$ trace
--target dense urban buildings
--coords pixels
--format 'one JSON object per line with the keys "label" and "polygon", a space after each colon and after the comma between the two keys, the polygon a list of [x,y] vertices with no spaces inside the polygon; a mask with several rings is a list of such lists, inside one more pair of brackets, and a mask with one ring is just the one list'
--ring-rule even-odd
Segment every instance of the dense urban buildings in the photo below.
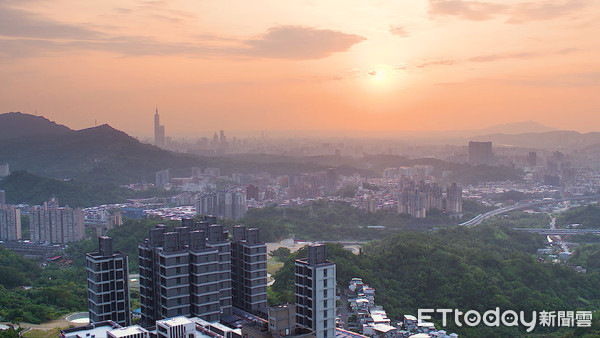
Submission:
{"label": "dense urban buildings", "polygon": [[197,212],[202,215],[210,215],[224,218],[230,220],[238,220],[244,217],[247,211],[246,194],[244,190],[228,190],[226,191],[218,191],[206,193],[198,196],[197,201]]}
{"label": "dense urban buildings", "polygon": [[35,206],[30,209],[30,240],[33,242],[44,242],[54,244],[63,244],[76,241],[83,239],[85,234],[84,223],[84,217],[82,209],[78,208],[73,209],[69,207],[59,207],[58,201],[53,198],[42,206]]}
{"label": "dense urban buildings", "polygon": [[312,244],[308,246],[308,257],[304,259],[299,259],[295,261],[295,292],[296,320],[297,324],[311,329],[315,331],[317,337],[335,337],[336,297],[335,298],[336,285],[336,265],[326,259],[326,247],[322,244]]}
{"label": "dense urban buildings", "polygon": [[0,205],[2,205],[6,204],[6,194],[4,190],[0,190]]}
{"label": "dense urban buildings", "polygon": [[16,208],[15,206],[11,205],[0,204],[0,240],[5,241],[15,241],[21,239],[21,218],[20,209]]}
{"label": "dense urban buildings", "polygon": [[493,161],[492,142],[480,142],[470,141],[469,144],[468,160],[470,164],[478,165],[476,164],[492,165]]}
{"label": "dense urban buildings", "polygon": [[248,312],[265,314],[267,307],[267,248],[265,243],[259,240],[259,229],[255,228],[247,229],[243,226],[236,226],[233,230],[233,237],[231,246],[232,288],[233,292],[232,296],[233,306]]}
{"label": "dense urban buildings", "polygon": [[460,214],[462,211],[462,188],[455,183],[453,183],[445,188],[441,187],[438,183],[431,183],[423,181],[417,181],[408,177],[402,177],[399,182],[398,213],[404,213],[416,218],[425,218],[429,209],[434,209],[446,212],[452,214]]}
{"label": "dense urban buildings", "polygon": [[112,238],[108,237],[98,237],[99,251],[86,254],[87,278],[88,307],[90,322],[95,323],[110,320],[115,322],[122,326],[126,326],[130,325],[130,312],[128,260],[127,255],[120,251],[113,251]]}
{"label": "dense urban buildings", "polygon": [[154,144],[161,147],[165,146],[165,127],[164,125],[160,125],[160,117],[158,113],[158,109],[157,107],[155,112],[154,119]]}

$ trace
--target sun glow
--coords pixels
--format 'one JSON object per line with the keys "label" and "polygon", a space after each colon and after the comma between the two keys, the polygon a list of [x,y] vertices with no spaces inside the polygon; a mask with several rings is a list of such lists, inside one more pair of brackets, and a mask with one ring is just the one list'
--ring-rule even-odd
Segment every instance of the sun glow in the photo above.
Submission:
{"label": "sun glow", "polygon": [[399,70],[387,65],[380,65],[373,68],[366,73],[366,84],[373,89],[378,91],[385,90],[391,90],[399,86],[402,75]]}

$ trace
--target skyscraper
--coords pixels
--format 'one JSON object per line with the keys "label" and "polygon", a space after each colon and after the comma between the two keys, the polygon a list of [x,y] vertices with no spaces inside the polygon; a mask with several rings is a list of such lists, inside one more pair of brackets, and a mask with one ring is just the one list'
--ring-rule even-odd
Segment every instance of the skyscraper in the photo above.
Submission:
{"label": "skyscraper", "polygon": [[0,190],[0,205],[2,205],[6,204],[6,194],[4,190]]}
{"label": "skyscraper", "polygon": [[160,125],[160,117],[158,113],[158,109],[157,107],[155,112],[154,119],[154,144],[161,147],[165,145],[165,127],[164,125]]}
{"label": "skyscraper", "polygon": [[478,165],[477,164],[491,165],[493,161],[492,142],[481,142],[469,141],[469,154],[468,159],[470,164]]}
{"label": "skyscraper", "polygon": [[0,204],[0,240],[7,241],[15,241],[21,239],[21,222],[20,209],[14,208],[16,207],[12,205],[8,205]]}
{"label": "skyscraper", "polygon": [[84,238],[84,217],[82,209],[78,208],[73,209],[68,207],[59,207],[57,199],[52,198],[49,202],[44,202],[44,206],[35,206],[31,208],[29,217],[30,221],[30,238],[32,242],[45,242],[55,244],[62,244],[80,240]]}
{"label": "skyscraper", "polygon": [[308,246],[308,257],[304,259],[299,259],[295,261],[295,289],[296,311],[296,320],[298,325],[310,328],[315,331],[317,337],[335,337],[335,300],[336,268],[335,264],[326,259],[326,247],[322,244],[313,244]]}
{"label": "skyscraper", "polygon": [[94,323],[108,320],[112,320],[122,326],[130,326],[130,305],[128,279],[128,259],[127,255],[120,251],[114,251],[112,245],[112,238],[108,237],[98,237],[99,248],[98,252],[86,253],[87,279],[88,301],[88,307],[90,322]]}
{"label": "skyscraper", "polygon": [[267,254],[267,248],[265,243],[259,240],[259,229],[255,228],[247,229],[243,226],[236,226],[233,230],[233,239],[231,247],[231,262],[232,296],[233,306],[252,313],[259,314],[266,314],[267,304],[267,272],[266,268]]}

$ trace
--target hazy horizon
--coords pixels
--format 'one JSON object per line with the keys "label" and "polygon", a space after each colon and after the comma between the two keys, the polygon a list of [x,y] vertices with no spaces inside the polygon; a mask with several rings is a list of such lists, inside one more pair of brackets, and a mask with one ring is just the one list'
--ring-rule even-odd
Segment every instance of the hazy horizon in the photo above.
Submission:
{"label": "hazy horizon", "polygon": [[181,137],[215,131],[270,131],[314,133],[377,133],[473,130],[514,122],[532,120],[559,130],[600,131],[600,71],[598,38],[600,3],[579,0],[530,2],[440,0],[366,3],[359,1],[252,2],[202,3],[187,0],[157,1],[13,1],[0,1],[0,112],[36,113],[76,130],[106,123],[137,137],[151,137],[153,112],[157,105],[168,136]]}

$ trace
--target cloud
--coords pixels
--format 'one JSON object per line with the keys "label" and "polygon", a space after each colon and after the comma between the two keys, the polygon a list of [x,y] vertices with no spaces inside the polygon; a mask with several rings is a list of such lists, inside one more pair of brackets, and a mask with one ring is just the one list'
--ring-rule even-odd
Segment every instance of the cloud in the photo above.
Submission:
{"label": "cloud", "polygon": [[15,9],[0,5],[0,36],[8,37],[23,38],[54,39],[91,39],[98,38],[100,34],[92,30],[74,25],[65,24],[39,16],[27,11]]}
{"label": "cloud", "polygon": [[584,8],[585,2],[581,0],[569,0],[563,3],[558,3],[558,1],[541,1],[521,3],[514,6],[513,10],[511,12],[511,18],[506,22],[513,23],[520,23],[528,21],[541,20],[550,20],[567,15],[574,11]]}
{"label": "cloud", "polygon": [[[351,46],[364,40],[362,37],[337,31],[298,26],[285,26],[273,27],[257,39],[238,39],[205,34],[191,37],[196,40],[188,43],[174,43],[160,41],[152,37],[120,35],[112,35],[71,25],[62,24],[41,18],[32,19],[28,12],[18,11],[19,16],[2,23],[3,16],[0,12],[0,57],[18,58],[44,56],[68,52],[73,53],[79,51],[103,51],[126,55],[184,55],[192,57],[252,57],[300,60],[324,58],[334,53],[348,50]],[[11,24],[20,18],[26,18],[18,28],[14,28]]]}
{"label": "cloud", "polygon": [[446,0],[430,0],[429,3],[430,7],[428,12],[432,15],[455,16],[474,21],[481,21],[488,20],[499,14],[506,12],[509,7],[505,5],[488,3],[479,1]]}
{"label": "cloud", "polygon": [[402,26],[396,26],[392,25],[389,30],[391,34],[401,37],[408,37],[409,35],[405,28]]}
{"label": "cloud", "polygon": [[[366,39],[360,36],[333,30],[301,26],[278,26],[270,28],[263,34],[254,39],[226,37],[208,34],[189,35],[187,43],[176,43],[158,40],[154,37],[145,36],[119,35],[104,31],[100,28],[88,25],[78,25],[59,22],[24,10],[12,8],[10,3],[0,0],[0,56],[14,58],[44,56],[66,52],[73,52],[90,50],[111,52],[124,55],[184,55],[194,57],[247,57],[276,58],[302,60],[323,58],[337,52],[342,52]],[[185,18],[194,17],[187,13],[179,11],[167,10],[160,19],[176,23]],[[151,17],[159,14],[153,9],[158,9],[165,4],[161,1],[142,1],[139,6],[150,10]],[[123,15],[128,15],[132,12],[126,8],[116,8],[115,11]]]}
{"label": "cloud", "polygon": [[433,60],[420,63],[415,66],[417,68],[425,68],[430,66],[443,65],[453,65],[457,63],[457,61],[448,59],[442,59],[438,60]]}
{"label": "cloud", "polygon": [[263,35],[259,39],[246,40],[242,42],[250,48],[240,50],[241,53],[255,56],[271,58],[298,59],[317,59],[326,57],[334,53],[346,51],[352,46],[365,40],[365,38],[360,36],[332,30],[301,26],[279,26],[271,28]]}
{"label": "cloud", "polygon": [[454,16],[473,21],[483,21],[492,19],[502,16],[508,17],[507,22],[516,24],[534,21],[549,20],[562,17],[585,7],[585,0],[564,0],[560,4],[558,0],[546,1],[525,2],[513,5],[510,5],[480,1],[452,0],[429,0],[429,13],[434,16]]}
{"label": "cloud", "polygon": [[498,54],[491,54],[474,57],[469,59],[468,61],[475,62],[490,62],[503,59],[529,59],[533,57],[538,56],[539,54],[528,52],[524,52],[520,53]]}
{"label": "cloud", "polygon": [[546,53],[538,52],[528,52],[506,53],[500,53],[483,55],[471,58],[466,61],[474,62],[490,62],[499,60],[510,59],[522,59],[522,60],[553,55],[563,55],[573,53],[579,50],[576,48],[565,48],[552,52],[544,52]]}

